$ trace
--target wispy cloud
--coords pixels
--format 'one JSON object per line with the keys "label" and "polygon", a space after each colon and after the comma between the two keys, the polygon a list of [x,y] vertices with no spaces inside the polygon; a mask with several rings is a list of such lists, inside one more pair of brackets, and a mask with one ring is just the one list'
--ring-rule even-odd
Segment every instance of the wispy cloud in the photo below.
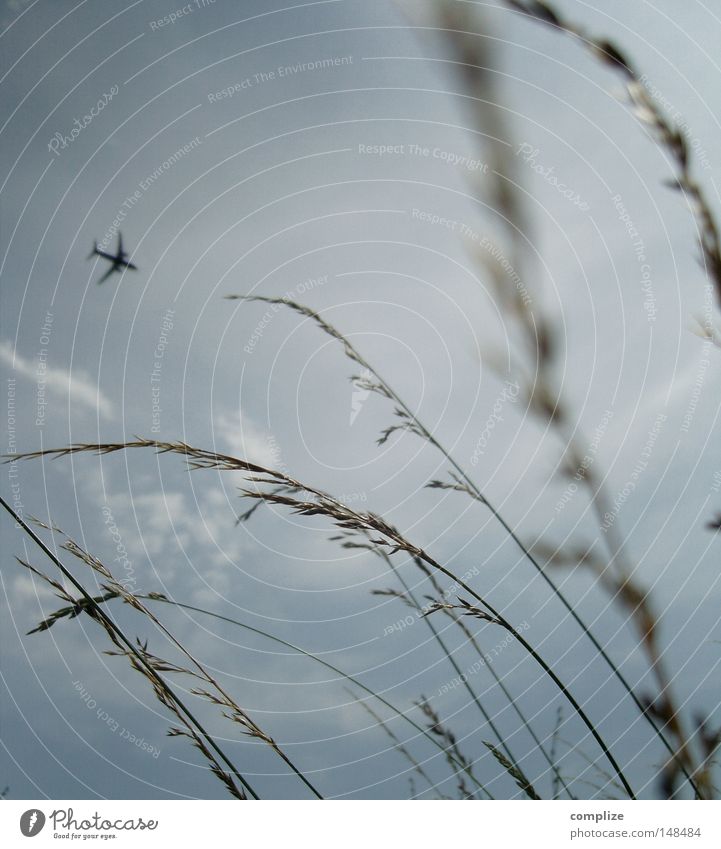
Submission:
{"label": "wispy cloud", "polygon": [[47,391],[72,403],[97,412],[104,418],[111,418],[113,414],[113,404],[101,391],[86,372],[75,368],[71,373],[68,369],[47,366],[45,370],[39,372],[37,362],[27,359],[15,352],[10,341],[4,339],[0,344],[0,360],[11,368],[18,374],[37,382],[41,375]]}
{"label": "wispy cloud", "polygon": [[242,458],[274,468],[278,467],[280,463],[280,449],[271,433],[259,426],[246,414],[234,413],[236,414],[221,413],[216,415],[213,420],[214,430],[214,436],[218,443],[220,450]]}

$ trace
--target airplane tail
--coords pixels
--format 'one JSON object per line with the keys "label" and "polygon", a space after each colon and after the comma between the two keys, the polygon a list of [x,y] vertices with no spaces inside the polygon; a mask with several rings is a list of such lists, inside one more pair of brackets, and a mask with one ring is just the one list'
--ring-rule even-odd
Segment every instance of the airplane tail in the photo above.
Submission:
{"label": "airplane tail", "polygon": [[88,255],[88,259],[92,259],[98,252],[98,248],[97,241],[94,241],[94,246],[93,250],[89,256]]}

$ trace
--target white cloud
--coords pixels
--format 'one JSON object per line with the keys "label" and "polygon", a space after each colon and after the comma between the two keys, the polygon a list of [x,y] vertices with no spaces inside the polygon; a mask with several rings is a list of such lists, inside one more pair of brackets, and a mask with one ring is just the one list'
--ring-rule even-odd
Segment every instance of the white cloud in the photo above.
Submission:
{"label": "white cloud", "polygon": [[[113,404],[101,391],[86,372],[75,368],[71,373],[68,369],[48,367],[41,374],[44,379],[46,388],[58,396],[69,399],[71,403],[96,411],[104,418],[111,418],[113,414]],[[37,362],[25,358],[15,352],[11,343],[4,339],[0,344],[0,359],[17,373],[37,382],[39,373]]]}
{"label": "white cloud", "polygon": [[256,425],[248,416],[238,413],[237,415],[219,414],[214,419],[214,437],[218,444],[216,450],[271,468],[276,469],[281,466],[280,449],[272,434]]}

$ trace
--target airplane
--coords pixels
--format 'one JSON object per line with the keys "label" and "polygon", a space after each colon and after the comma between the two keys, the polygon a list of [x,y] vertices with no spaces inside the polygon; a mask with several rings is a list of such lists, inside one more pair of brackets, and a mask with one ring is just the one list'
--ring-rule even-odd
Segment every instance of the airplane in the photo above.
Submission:
{"label": "airplane", "polygon": [[138,270],[137,267],[126,259],[127,253],[123,250],[122,239],[122,235],[118,232],[118,243],[117,250],[115,255],[103,251],[98,248],[97,240],[95,241],[93,250],[87,259],[91,259],[97,255],[113,263],[104,274],[97,282],[101,284],[106,280],[115,272],[120,272],[124,269]]}

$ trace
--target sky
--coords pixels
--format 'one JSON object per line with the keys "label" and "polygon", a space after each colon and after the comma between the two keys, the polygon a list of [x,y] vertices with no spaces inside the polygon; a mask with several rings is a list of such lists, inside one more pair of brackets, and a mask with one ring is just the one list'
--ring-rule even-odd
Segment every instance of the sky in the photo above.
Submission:
{"label": "sky", "polygon": [[[332,493],[351,508],[379,513],[494,602],[561,675],[622,759],[641,797],[654,797],[662,751],[617,683],[487,507],[456,491],[425,488],[430,479],[448,479],[448,461],[412,432],[397,433],[379,447],[378,434],[396,421],[392,403],[351,383],[358,369],[335,340],[291,310],[225,299],[228,294],[284,295],[313,307],[347,337],[469,473],[521,539],[537,548],[604,546],[607,538],[584,485],[572,490],[560,467],[571,431],[614,503],[613,529],[657,613],[665,660],[688,723],[699,713],[719,725],[719,543],[705,525],[721,507],[721,452],[718,447],[719,351],[692,331],[697,318],[717,320],[719,308],[698,261],[694,220],[682,197],[663,184],[674,176],[670,162],[628,108],[620,77],[568,37],[492,3],[450,2],[451,12],[474,25],[470,52],[486,70],[469,79],[434,3],[320,2],[140,2],[117,4],[6,0],[1,9],[0,358],[8,410],[3,454],[146,436],[245,457]],[[409,558],[396,554],[393,569],[371,553],[339,548],[329,521],[264,505],[244,524],[237,472],[188,471],[181,457],[139,451],[5,465],[1,493],[22,515],[53,522],[144,593],[154,591],[242,622],[316,654],[361,681],[422,725],[416,702],[424,695],[452,730],[492,796],[510,799],[521,792],[482,743],[494,736],[464,687],[447,687],[456,674],[423,620],[397,598],[372,592],[408,584],[421,598],[431,589]],[[107,638],[87,616],[60,622],[45,634],[25,635],[60,603],[15,557],[52,574],[53,566],[4,515],[0,558],[2,659],[0,782],[13,798],[216,798],[225,792],[190,746],[165,734],[171,720],[123,658],[106,656]],[[155,609],[169,629],[212,669],[327,797],[392,799],[455,794],[456,782],[438,749],[374,699],[366,701],[432,778],[427,784],[339,674],[259,634],[187,609]],[[590,33],[610,38],[645,72],[651,93],[685,129],[693,155],[693,173],[718,211],[716,172],[721,157],[718,19],[702,2],[566,2],[556,6]],[[467,621],[547,747],[561,716],[556,746],[560,769],[581,798],[617,794],[602,757],[573,711],[518,646],[488,624]],[[652,692],[651,677],[625,609],[602,590],[589,569],[552,567],[552,575],[641,694]],[[563,431],[547,425],[528,402],[538,378],[524,353],[527,342],[501,291],[521,285],[534,320],[551,328],[555,356],[548,376],[568,411]],[[198,707],[264,798],[307,798],[309,794],[267,746],[244,738],[215,712]],[[543,797],[554,790],[547,765],[487,669],[476,669],[469,678],[504,740]],[[479,657],[448,618],[430,617],[462,670]],[[171,649],[146,621],[118,604],[112,615],[159,652]],[[99,281],[108,266],[91,248],[115,251],[118,231],[136,269]],[[497,162],[521,212],[510,223],[493,195]],[[65,562],[90,587],[96,579],[82,563]],[[41,530],[52,548],[63,538]]]}

